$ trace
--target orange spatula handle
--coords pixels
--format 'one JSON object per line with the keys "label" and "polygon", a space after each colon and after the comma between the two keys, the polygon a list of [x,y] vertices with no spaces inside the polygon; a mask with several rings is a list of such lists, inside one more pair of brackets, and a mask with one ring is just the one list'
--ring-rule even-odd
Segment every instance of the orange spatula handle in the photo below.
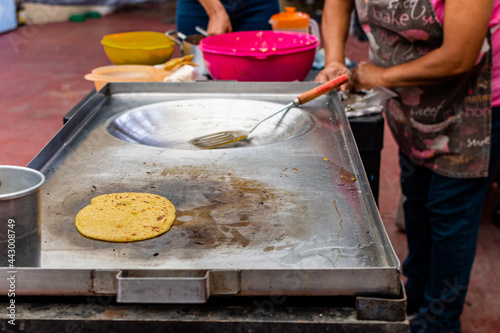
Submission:
{"label": "orange spatula handle", "polygon": [[296,98],[299,102],[298,105],[304,104],[330,91],[340,86],[348,81],[348,76],[344,74],[338,77],[316,87],[308,91],[303,93]]}

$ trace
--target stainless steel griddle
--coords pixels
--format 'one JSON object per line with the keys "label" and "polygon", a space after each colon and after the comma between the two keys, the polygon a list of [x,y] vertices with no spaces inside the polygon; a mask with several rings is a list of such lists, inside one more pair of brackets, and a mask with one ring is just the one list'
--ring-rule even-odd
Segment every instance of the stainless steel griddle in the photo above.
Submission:
{"label": "stainless steel griddle", "polygon": [[[315,83],[263,83],[198,82],[165,84],[149,83],[111,83],[87,101],[29,165],[45,173],[47,181],[42,190],[42,267],[18,269],[17,294],[24,295],[116,295],[119,302],[159,303],[203,303],[212,295],[353,295],[400,296],[400,264],[389,241],[370,190],[352,134],[336,93],[332,93],[270,120],[252,134],[252,139],[228,148],[201,150],[186,143],[194,137],[226,129],[249,129],[260,119],[287,104],[300,93],[314,87]],[[108,192],[153,192],[166,197],[177,207],[177,219],[170,231],[154,239],[130,243],[112,243],[89,239],[79,234],[74,225],[75,215],[94,197]],[[0,279],[0,290],[8,290],[6,279]],[[7,268],[1,268],[2,277],[7,274]]]}

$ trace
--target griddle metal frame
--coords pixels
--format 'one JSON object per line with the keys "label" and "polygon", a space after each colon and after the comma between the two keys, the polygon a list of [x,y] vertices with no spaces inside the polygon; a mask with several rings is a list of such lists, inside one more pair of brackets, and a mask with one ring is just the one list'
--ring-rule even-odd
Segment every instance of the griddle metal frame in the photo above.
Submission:
{"label": "griddle metal frame", "polygon": [[[344,245],[324,250],[336,253],[346,249],[349,258],[340,259],[340,267],[326,267],[319,255],[325,256],[320,248],[307,248],[297,255],[297,245],[308,240],[291,238],[291,243],[285,243],[285,250],[291,252],[294,259],[301,259],[293,264],[280,262],[273,268],[272,262],[282,257],[269,253],[269,263],[263,259],[262,266],[252,263],[246,266],[244,262],[247,248],[235,247],[229,255],[242,251],[241,264],[235,266],[233,262],[226,267],[219,262],[212,267],[209,261],[203,268],[198,261],[183,265],[175,261],[159,262],[157,257],[145,262],[143,257],[111,257],[109,248],[99,247],[87,253],[80,246],[73,251],[55,251],[58,241],[53,230],[45,229],[51,223],[65,223],[60,234],[71,233],[71,237],[81,237],[76,231],[72,233],[67,225],[76,212],[73,205],[69,211],[51,211],[52,207],[44,206],[42,230],[42,267],[16,268],[17,295],[45,296],[106,295],[117,296],[117,302],[148,303],[205,303],[210,296],[263,296],[270,295],[311,296],[348,296],[396,299],[401,296],[400,264],[390,243],[377,210],[348,122],[336,93],[330,93],[303,107],[317,122],[332,119],[332,124],[325,124],[314,133],[325,131],[344,146],[333,148],[332,154],[337,157],[335,168],[347,169],[356,176],[355,188],[335,187],[325,192],[331,193],[344,213],[352,204],[360,209],[352,216],[345,214],[339,229],[331,232],[336,234],[342,231],[344,236],[337,241]],[[59,132],[28,166],[43,172],[48,180],[41,199],[47,204],[59,204],[63,207],[66,200],[70,202],[72,193],[67,197],[63,197],[70,189],[61,188],[61,182],[73,177],[77,183],[85,183],[86,171],[85,161],[96,152],[95,144],[109,142],[114,147],[125,149],[135,148],[140,159],[149,150],[158,158],[164,157],[159,149],[123,142],[103,133],[103,123],[127,108],[135,108],[168,100],[209,98],[252,99],[286,104],[300,93],[314,87],[315,83],[266,83],[198,82],[165,84],[149,83],[110,83],[80,106]],[[300,146],[296,158],[299,169],[308,167],[307,145],[318,154],[328,154],[328,146],[315,148],[313,144],[322,146],[323,142],[309,141],[307,133],[301,137],[264,147],[212,151],[190,161],[203,161],[209,156],[237,173],[241,171],[240,177],[265,183],[271,178],[267,175],[252,177],[255,170],[245,171],[224,156],[235,153],[235,159],[247,155],[250,161],[257,150],[269,160],[279,150],[285,150],[293,156],[294,140],[301,140],[305,146]],[[7,278],[13,269],[0,268],[0,292],[7,294],[9,287]],[[344,246],[353,239],[364,239],[365,235],[358,235],[357,231],[369,233],[373,243]],[[83,207],[93,193],[89,186],[87,191],[76,201]],[[289,182],[282,186],[284,190],[296,197],[297,184]],[[81,162],[81,169],[70,170],[63,168],[68,160]],[[299,256],[307,252],[314,254],[310,265]],[[187,159],[188,153],[173,150],[168,153]],[[117,250],[124,253],[142,244],[133,244]],[[314,162],[312,169],[316,171],[326,168]],[[165,244],[151,243],[153,252]],[[100,175],[90,166],[90,176]],[[312,196],[317,189],[313,188],[304,195]],[[75,187],[77,196],[79,184],[66,184]],[[111,173],[104,169],[102,178]],[[65,244],[62,248],[71,249],[71,244]],[[328,111],[330,116],[317,116]],[[219,177],[216,165],[212,170]],[[133,173],[134,181],[141,181]],[[370,266],[370,255],[375,264]],[[62,262],[56,260],[59,253]],[[326,136],[325,144],[331,143]],[[325,187],[335,183],[331,180]],[[283,165],[289,165],[292,158]],[[271,185],[281,184],[279,180]],[[321,237],[314,234],[308,237]],[[82,149],[86,145],[91,148]]]}

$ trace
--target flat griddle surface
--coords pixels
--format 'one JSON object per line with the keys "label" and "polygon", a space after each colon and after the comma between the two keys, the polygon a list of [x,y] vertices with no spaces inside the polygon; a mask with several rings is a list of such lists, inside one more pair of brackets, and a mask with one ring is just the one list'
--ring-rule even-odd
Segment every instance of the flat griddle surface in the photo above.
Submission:
{"label": "flat griddle surface", "polygon": [[[288,104],[294,97],[312,87],[312,83],[269,83],[199,82],[172,84],[109,84],[81,107],[56,136],[29,165],[40,170],[48,177],[42,191],[43,212],[42,221],[42,269],[163,270],[187,271],[196,270],[240,272],[235,283],[251,283],[254,293],[273,293],[274,272],[304,274],[289,292],[295,294],[308,294],[308,279],[316,281],[320,275],[326,286],[333,286],[331,293],[346,294],[369,293],[399,294],[399,264],[384,229],[364,172],[349,125],[336,94],[321,97],[293,112],[307,115],[307,131],[280,141],[227,149],[201,150],[174,146],[126,141],[110,133],[110,125],[116,117],[140,109],[158,112],[168,118],[162,126],[168,127],[177,121],[197,136],[196,124],[212,119],[217,110],[196,106],[202,101],[217,99],[217,103],[236,107],[266,104],[270,109]],[[165,196],[176,206],[177,218],[170,231],[154,239],[130,243],[113,243],[89,239],[79,234],[74,225],[75,215],[97,195],[114,192],[148,192]],[[193,106],[186,111],[192,125],[188,127],[177,117],[167,117],[187,104]],[[263,281],[260,289],[254,280],[259,278]],[[176,111],[170,111],[175,103],[179,105]],[[307,275],[315,272],[313,279]]]}

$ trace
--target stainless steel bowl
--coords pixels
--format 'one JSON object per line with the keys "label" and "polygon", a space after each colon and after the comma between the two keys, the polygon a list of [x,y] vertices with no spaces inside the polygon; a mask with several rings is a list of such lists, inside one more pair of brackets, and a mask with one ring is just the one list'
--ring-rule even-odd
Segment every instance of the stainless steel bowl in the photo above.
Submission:
{"label": "stainless steel bowl", "polygon": [[[107,127],[108,132],[117,138],[129,142],[151,146],[178,149],[200,149],[188,143],[193,138],[216,132],[230,130],[249,130],[260,120],[282,108],[283,104],[252,100],[232,99],[197,99],[166,102],[149,105],[124,112],[112,118]],[[314,125],[314,120],[310,114],[298,108],[292,108],[288,112],[276,115],[260,125],[246,140],[220,147],[217,149],[250,147],[276,143],[295,138],[308,132]]]}

